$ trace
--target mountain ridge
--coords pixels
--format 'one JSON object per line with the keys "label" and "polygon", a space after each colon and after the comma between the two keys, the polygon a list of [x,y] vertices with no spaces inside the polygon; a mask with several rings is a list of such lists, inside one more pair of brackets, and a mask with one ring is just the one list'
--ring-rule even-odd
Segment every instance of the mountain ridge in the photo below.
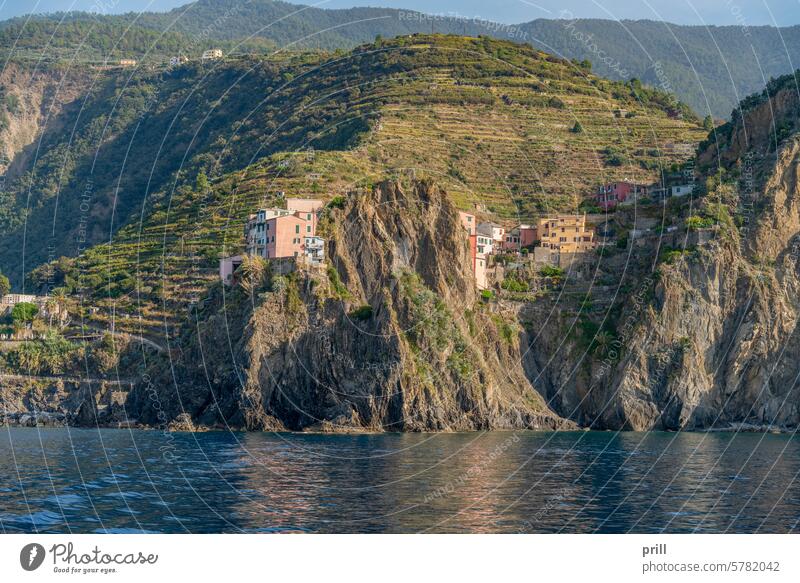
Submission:
{"label": "mountain ridge", "polygon": [[[411,10],[376,8],[325,9],[270,0],[200,0],[163,13],[130,13],[122,15],[59,15],[33,18],[27,26],[46,20],[84,21],[111,26],[117,24],[133,25],[137,29],[160,31],[167,36],[155,43],[178,49],[182,47],[197,51],[216,42],[227,50],[263,52],[283,48],[328,50],[349,49],[380,36],[385,38],[416,33],[437,33],[473,36],[484,35],[531,44],[564,58],[591,61],[600,75],[617,80],[628,80],[635,77],[650,85],[675,93],[702,117],[709,115],[725,120],[742,98],[758,90],[771,78],[792,72],[800,57],[800,43],[800,26],[776,28],[766,27],[678,25],[650,20],[540,19],[511,25],[452,15],[427,15]],[[17,18],[3,24],[0,29],[18,25],[25,20]],[[621,65],[607,65],[606,58]]]}

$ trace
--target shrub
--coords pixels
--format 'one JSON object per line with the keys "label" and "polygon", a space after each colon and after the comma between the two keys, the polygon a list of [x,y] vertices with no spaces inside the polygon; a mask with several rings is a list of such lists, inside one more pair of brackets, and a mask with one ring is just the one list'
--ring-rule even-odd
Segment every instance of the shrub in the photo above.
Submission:
{"label": "shrub", "polygon": [[696,215],[692,215],[686,219],[686,226],[691,230],[695,230],[703,228],[708,228],[714,225],[715,223],[714,219],[707,217],[703,217]]}
{"label": "shrub", "polygon": [[540,275],[544,277],[558,278],[563,277],[564,273],[563,269],[559,267],[549,265],[545,265],[540,270]]}
{"label": "shrub", "polygon": [[352,319],[360,321],[365,321],[371,318],[373,314],[373,310],[371,305],[367,304],[359,307],[351,311],[349,315]]}
{"label": "shrub", "polygon": [[529,283],[521,281],[513,277],[507,277],[501,284],[502,288],[508,291],[517,292],[525,292],[529,291]]}
{"label": "shrub", "polygon": [[489,301],[493,299],[494,295],[494,294],[491,290],[487,290],[485,289],[480,292],[481,299],[488,302]]}
{"label": "shrub", "polygon": [[0,272],[0,298],[8,294],[11,288],[9,279]]}
{"label": "shrub", "polygon": [[333,209],[343,209],[345,205],[346,200],[344,196],[337,195],[331,199],[327,206]]}
{"label": "shrub", "polygon": [[337,297],[341,299],[345,299],[350,297],[350,294],[346,287],[341,280],[338,272],[335,267],[329,265],[327,269],[327,273],[331,286]]}
{"label": "shrub", "polygon": [[11,313],[12,321],[15,323],[26,323],[32,321],[37,314],[39,310],[37,305],[29,302],[20,302],[14,306]]}
{"label": "shrub", "polygon": [[571,130],[572,133],[581,133],[583,132],[583,128],[579,121],[576,121]]}

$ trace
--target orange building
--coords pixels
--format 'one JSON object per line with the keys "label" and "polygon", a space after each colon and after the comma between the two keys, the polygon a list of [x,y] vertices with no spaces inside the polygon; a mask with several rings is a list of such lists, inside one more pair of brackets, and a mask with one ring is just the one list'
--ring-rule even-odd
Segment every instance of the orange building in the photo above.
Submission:
{"label": "orange building", "polygon": [[537,233],[542,247],[562,253],[577,253],[595,249],[597,245],[594,237],[595,233],[593,227],[586,228],[586,215],[559,215],[555,217],[546,218],[538,220]]}

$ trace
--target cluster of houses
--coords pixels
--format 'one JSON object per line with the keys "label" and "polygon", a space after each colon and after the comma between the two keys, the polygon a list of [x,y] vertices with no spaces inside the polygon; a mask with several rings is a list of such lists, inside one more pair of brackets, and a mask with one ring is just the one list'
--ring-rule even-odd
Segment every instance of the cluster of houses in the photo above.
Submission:
{"label": "cluster of houses", "polygon": [[0,315],[4,315],[12,310],[14,306],[20,303],[31,303],[36,305],[41,309],[45,305],[47,298],[44,296],[40,296],[24,294],[9,293],[2,296],[0,296]]}
{"label": "cluster of houses", "polygon": [[[272,260],[279,259],[301,260],[311,265],[320,265],[325,259],[325,240],[316,234],[320,211],[324,208],[324,201],[314,199],[288,198],[286,202],[286,208],[264,208],[249,216],[244,228],[245,242],[245,255]],[[242,254],[221,259],[219,272],[222,282],[229,286],[235,282],[235,272],[245,259]]]}
{"label": "cluster of houses", "polygon": [[[220,60],[223,56],[223,51],[220,49],[210,49],[204,51],[201,56],[201,62],[205,63],[211,61]],[[190,59],[185,56],[181,55],[171,57],[169,62],[170,66],[178,66],[187,63]],[[118,61],[118,66],[125,68],[136,67],[138,63],[136,59],[125,58]]]}
{"label": "cluster of houses", "polygon": [[618,205],[632,204],[646,197],[651,199],[660,200],[667,198],[687,196],[694,191],[694,185],[689,183],[667,186],[661,183],[648,185],[627,181],[619,181],[602,184],[595,194],[595,199],[599,207],[605,211],[613,210]]}
{"label": "cluster of houses", "polygon": [[595,249],[597,245],[594,228],[586,225],[586,215],[575,215],[567,214],[539,219],[536,224],[521,224],[507,231],[504,227],[492,222],[477,222],[476,217],[470,213],[459,212],[462,226],[468,231],[473,267],[478,288],[485,289],[489,287],[489,257],[498,253],[520,253],[524,250],[530,250],[536,263],[560,266],[571,262],[584,253]]}
{"label": "cluster of houses", "polygon": [[[459,212],[460,222],[469,235],[472,264],[478,288],[483,289],[490,287],[490,257],[500,253],[530,254],[536,264],[564,267],[571,265],[600,245],[594,226],[588,225],[586,214],[561,214],[538,219],[535,223],[520,224],[510,230],[494,222],[479,222],[474,214]],[[251,215],[245,225],[246,255],[272,260],[287,259],[318,265],[325,261],[325,242],[316,232],[320,212],[324,206],[323,201],[314,199],[287,198],[285,208],[264,208]],[[640,184],[629,181],[620,181],[601,185],[596,193],[596,201],[603,210],[611,210],[618,205],[631,204],[644,197],[653,198],[683,197],[693,192],[693,184],[678,184],[670,186]],[[220,278],[228,286],[235,281],[235,272],[244,260],[244,254],[223,258],[220,262]]]}

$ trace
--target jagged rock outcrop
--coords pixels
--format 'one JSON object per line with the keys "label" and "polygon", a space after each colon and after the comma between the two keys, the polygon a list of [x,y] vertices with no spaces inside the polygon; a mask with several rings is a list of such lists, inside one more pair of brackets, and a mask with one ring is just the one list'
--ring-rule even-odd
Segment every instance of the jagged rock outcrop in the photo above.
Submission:
{"label": "jagged rock outcrop", "polygon": [[700,157],[701,161],[721,160],[740,174],[739,186],[727,208],[739,213],[739,226],[722,225],[715,240],[670,264],[662,263],[652,282],[644,282],[646,301],[632,297],[621,313],[635,314],[637,322],[618,349],[622,357],[604,370],[594,365],[591,380],[569,381],[561,386],[572,409],[555,407],[563,415],[568,415],[594,427],[619,428],[636,430],[729,428],[784,429],[800,425],[800,338],[797,331],[800,310],[800,191],[798,187],[800,140],[797,136],[784,141],[777,150],[769,147],[770,134],[762,129],[768,114],[797,112],[796,99],[780,91],[724,129],[727,141],[712,145]]}
{"label": "jagged rock outcrop", "polygon": [[[250,297],[240,289],[222,290],[206,306],[195,343],[172,363],[181,387],[179,398],[175,400],[173,384],[157,398],[171,419],[188,412],[199,426],[231,426],[252,429],[346,431],[350,430],[405,431],[573,427],[552,413],[528,381],[520,362],[519,328],[512,317],[477,301],[467,237],[454,208],[436,186],[421,181],[409,186],[387,181],[374,189],[352,196],[343,210],[333,211],[323,226],[330,238],[328,267],[301,268],[285,276],[272,264],[265,290],[256,284]],[[155,421],[159,409],[153,406],[154,399],[139,391],[135,400],[144,420]]]}

